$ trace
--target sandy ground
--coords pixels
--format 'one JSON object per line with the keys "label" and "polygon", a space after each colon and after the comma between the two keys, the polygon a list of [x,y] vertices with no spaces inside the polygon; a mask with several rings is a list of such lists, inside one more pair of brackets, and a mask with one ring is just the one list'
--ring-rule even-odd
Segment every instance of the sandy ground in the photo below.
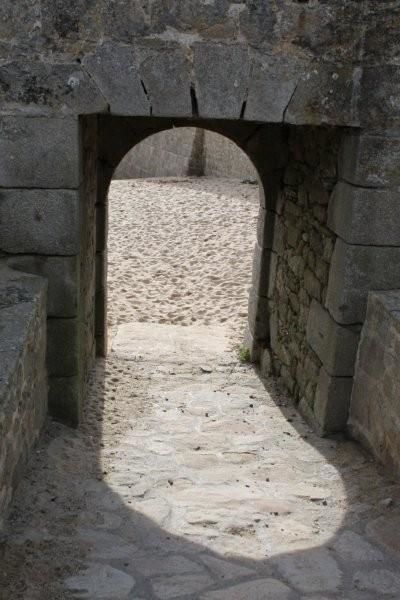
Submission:
{"label": "sandy ground", "polygon": [[109,296],[109,325],[131,322],[149,322],[187,325],[194,324],[212,325],[227,323],[239,342],[246,321],[248,288],[250,284],[252,253],[256,237],[256,222],[258,211],[258,186],[221,178],[190,178],[114,181],[110,192],[109,269],[108,274]]}
{"label": "sandy ground", "polygon": [[[254,188],[209,180],[115,183],[111,195],[112,206],[110,237],[112,350],[106,360],[99,360],[92,374],[83,423],[78,431],[50,422],[15,497],[7,527],[0,538],[0,600],[400,600],[400,484],[387,478],[359,446],[346,440],[319,439],[270,381],[261,380],[251,366],[239,362],[231,342],[243,326],[254,229]],[[138,215],[147,226],[140,229]]]}

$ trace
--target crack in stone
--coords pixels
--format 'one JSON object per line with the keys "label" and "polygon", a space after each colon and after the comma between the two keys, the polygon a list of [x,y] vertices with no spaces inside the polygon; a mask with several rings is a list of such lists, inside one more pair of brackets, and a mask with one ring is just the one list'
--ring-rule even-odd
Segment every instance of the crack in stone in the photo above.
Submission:
{"label": "crack in stone", "polygon": [[145,84],[142,78],[140,78],[140,82],[145,95],[147,100],[149,104],[149,113],[151,117],[153,114],[153,109],[151,101]]}

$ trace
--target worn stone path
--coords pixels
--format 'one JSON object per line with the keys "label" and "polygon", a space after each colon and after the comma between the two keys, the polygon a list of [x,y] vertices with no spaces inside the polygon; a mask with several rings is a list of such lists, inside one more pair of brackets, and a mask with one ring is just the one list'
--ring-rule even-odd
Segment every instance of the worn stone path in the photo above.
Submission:
{"label": "worn stone path", "polygon": [[354,442],[319,438],[306,425],[285,396],[278,392],[271,381],[263,381],[250,365],[241,364],[232,345],[232,330],[228,323],[187,325],[122,322],[112,329],[112,351],[106,361],[99,361],[92,377],[84,424],[78,432],[51,422],[16,496],[8,525],[0,544],[0,600],[371,600],[400,598],[400,484],[384,475],[379,468]]}

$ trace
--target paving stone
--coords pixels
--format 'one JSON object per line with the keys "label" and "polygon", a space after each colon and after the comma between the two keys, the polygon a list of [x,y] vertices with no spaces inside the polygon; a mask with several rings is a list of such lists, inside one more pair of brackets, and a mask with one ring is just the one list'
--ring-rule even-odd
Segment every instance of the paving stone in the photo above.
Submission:
{"label": "paving stone", "polygon": [[346,531],[341,534],[337,541],[333,545],[333,547],[341,559],[347,561],[347,560],[364,562],[375,561],[382,561],[384,557],[382,553],[365,539],[358,534],[351,531]]}
{"label": "paving stone", "polygon": [[366,531],[369,537],[380,544],[384,547],[400,556],[400,539],[398,533],[400,525],[400,517],[396,515],[386,515],[378,518],[367,525]]}
{"label": "paving stone", "polygon": [[278,569],[287,580],[295,587],[303,592],[314,593],[320,591],[329,593],[333,593],[338,591],[341,585],[342,579],[342,574],[337,563],[330,553],[325,548],[321,547],[314,550],[310,550],[305,553],[279,558],[275,561]]}
{"label": "paving stone", "polygon": [[204,573],[204,569],[199,564],[188,559],[183,556],[154,556],[153,553],[142,557],[135,558],[134,563],[134,568],[142,575],[146,577],[151,577],[163,575],[167,575],[169,576],[190,573]]}
{"label": "paving stone", "polygon": [[198,593],[203,589],[213,584],[213,580],[207,575],[190,574],[192,575],[177,575],[165,577],[161,577],[153,579],[152,584],[153,592],[156,597],[161,600],[169,600],[171,599]]}
{"label": "paving stone", "polygon": [[80,598],[86,600],[122,600],[128,597],[135,584],[134,579],[129,575],[121,571],[110,566],[99,563],[94,563],[81,574],[67,578],[65,582],[66,587],[75,598]]}
{"label": "paving stone", "polygon": [[214,557],[205,555],[201,557],[202,562],[207,565],[207,566],[217,578],[228,581],[234,579],[238,579],[242,577],[250,576],[255,574],[254,570],[244,567],[236,563],[223,560]]}
{"label": "paving stone", "polygon": [[358,572],[354,575],[353,582],[354,587],[360,590],[364,590],[368,592],[374,592],[382,596],[388,595],[393,598],[400,594],[400,575],[385,569],[381,569],[379,570],[375,570],[362,572]]}
{"label": "paving stone", "polygon": [[90,529],[82,526],[78,531],[78,537],[88,544],[90,551],[90,558],[94,560],[103,560],[108,561],[116,559],[131,558],[138,550],[137,546],[129,543],[121,537],[114,533],[110,533],[103,530]]}
{"label": "paving stone", "polygon": [[251,597],[251,600],[289,600],[291,592],[289,587],[275,579],[265,578],[239,584],[222,590],[212,591],[201,596],[201,600],[249,600]]}

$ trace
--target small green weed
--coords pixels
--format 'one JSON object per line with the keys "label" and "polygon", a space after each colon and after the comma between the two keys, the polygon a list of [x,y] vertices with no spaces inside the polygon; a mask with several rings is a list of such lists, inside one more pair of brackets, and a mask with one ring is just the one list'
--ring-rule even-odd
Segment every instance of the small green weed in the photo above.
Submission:
{"label": "small green weed", "polygon": [[238,348],[238,356],[241,363],[249,363],[251,362],[251,358],[250,351],[246,346],[242,345],[241,344]]}

